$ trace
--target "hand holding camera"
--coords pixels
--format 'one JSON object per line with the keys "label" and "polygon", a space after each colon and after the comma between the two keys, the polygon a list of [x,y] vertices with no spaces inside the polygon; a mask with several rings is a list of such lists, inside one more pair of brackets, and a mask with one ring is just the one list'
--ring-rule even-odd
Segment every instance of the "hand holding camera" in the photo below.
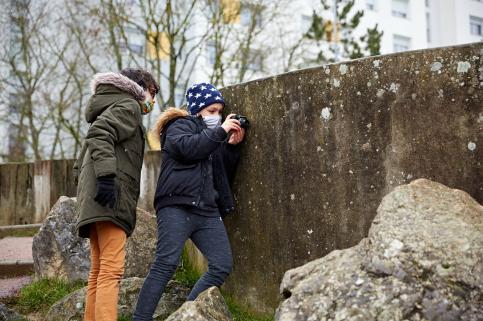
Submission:
{"label": "hand holding camera", "polygon": [[239,144],[244,138],[245,133],[245,129],[248,128],[249,123],[247,117],[245,116],[234,114],[229,114],[222,126],[225,130],[230,136],[229,137],[228,143],[234,145]]}
{"label": "hand holding camera", "polygon": [[231,118],[236,115],[234,114],[230,114],[225,120],[221,126],[225,131],[226,133],[230,133],[232,131],[240,131],[241,129],[241,125],[238,119]]}

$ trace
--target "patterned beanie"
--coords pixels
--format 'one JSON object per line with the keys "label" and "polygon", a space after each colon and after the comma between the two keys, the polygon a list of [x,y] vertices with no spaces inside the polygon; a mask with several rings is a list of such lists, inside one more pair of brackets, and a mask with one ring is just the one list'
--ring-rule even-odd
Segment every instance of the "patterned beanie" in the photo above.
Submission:
{"label": "patterned beanie", "polygon": [[200,111],[205,108],[214,103],[220,103],[224,106],[225,103],[223,97],[219,91],[211,84],[207,83],[200,83],[192,85],[188,90],[186,94],[187,106],[189,111],[191,115],[196,115]]}

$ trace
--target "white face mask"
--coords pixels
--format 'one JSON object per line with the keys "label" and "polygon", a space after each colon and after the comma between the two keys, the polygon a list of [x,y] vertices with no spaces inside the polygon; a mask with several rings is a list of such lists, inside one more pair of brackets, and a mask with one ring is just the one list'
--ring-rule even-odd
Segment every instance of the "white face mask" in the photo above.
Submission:
{"label": "white face mask", "polygon": [[203,119],[208,128],[215,128],[221,125],[221,115],[216,115],[218,116],[203,116]]}

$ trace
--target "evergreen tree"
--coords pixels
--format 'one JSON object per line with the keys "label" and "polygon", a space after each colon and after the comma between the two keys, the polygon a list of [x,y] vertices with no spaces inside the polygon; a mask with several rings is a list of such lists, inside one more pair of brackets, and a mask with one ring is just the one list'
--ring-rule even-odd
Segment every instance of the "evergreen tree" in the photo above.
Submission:
{"label": "evergreen tree", "polygon": [[[379,31],[377,23],[373,28],[368,28],[365,34],[359,37],[354,36],[353,32],[359,25],[364,14],[364,10],[359,10],[353,13],[353,8],[355,0],[337,0],[337,25],[334,27],[333,14],[331,14],[331,19],[326,19],[320,15],[314,10],[311,25],[304,37],[322,46],[315,59],[316,63],[327,63],[334,62],[336,56],[340,56],[351,59],[380,54],[380,42],[384,31]],[[323,10],[333,12],[334,10],[332,0],[321,0]],[[325,47],[323,44],[329,44]]]}

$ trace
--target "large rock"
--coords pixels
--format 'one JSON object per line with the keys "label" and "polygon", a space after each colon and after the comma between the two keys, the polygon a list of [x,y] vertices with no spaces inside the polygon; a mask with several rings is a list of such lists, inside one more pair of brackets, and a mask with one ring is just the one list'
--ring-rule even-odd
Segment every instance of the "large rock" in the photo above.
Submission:
{"label": "large rock", "polygon": [[3,303],[0,303],[0,321],[22,321],[27,319],[23,316],[22,316],[14,311],[5,306]]}
{"label": "large rock", "polygon": [[157,224],[155,215],[154,215],[137,207],[137,220],[135,229],[131,236],[128,238],[126,246],[126,258],[124,278],[133,277],[146,277],[150,269],[152,263],[155,257],[157,236]]}
{"label": "large rock", "polygon": [[[58,320],[67,321],[81,321],[83,316],[86,292],[87,288],[85,287],[70,294],[53,305],[47,313],[46,320],[54,321]],[[155,311],[154,318],[157,321],[163,320],[181,306],[185,301],[190,291],[190,289],[174,281],[170,281],[167,286],[165,292],[161,298],[159,303]],[[128,316],[132,314],[137,302],[138,296],[145,279],[133,277],[134,278],[123,279],[120,284],[118,308],[118,314]]]}
{"label": "large rock", "polygon": [[211,287],[203,292],[193,301],[189,301],[185,303],[175,312],[164,321],[190,321],[194,320],[199,321],[231,321],[232,318],[222,295],[217,287]]}
{"label": "large rock", "polygon": [[420,179],[399,187],[383,198],[367,237],[356,246],[345,250],[333,251],[327,256],[285,273],[280,290],[285,299],[278,307],[276,321],[317,320],[378,320],[436,320],[440,321],[461,320],[472,321],[483,320],[483,207],[466,193],[425,179]]}
{"label": "large rock", "polygon": [[[54,205],[39,231],[34,237],[32,249],[35,274],[37,278],[63,278],[69,281],[74,281],[80,279],[87,280],[90,267],[90,245],[88,239],[79,238],[74,230],[77,218],[75,209],[76,199],[63,196]],[[144,277],[148,274],[150,266],[154,258],[156,245],[156,220],[153,215],[138,208],[137,213],[137,224],[134,232],[128,240],[126,246],[126,254],[125,277]]]}
{"label": "large rock", "polygon": [[32,251],[34,262],[34,270],[37,278],[52,278],[54,277],[63,278],[70,281],[81,279],[87,280],[90,264],[90,249],[88,240],[77,237],[75,230],[76,218],[75,208],[76,202],[75,198],[69,198],[62,195],[52,208],[48,216],[43,223],[39,231],[33,238]]}

